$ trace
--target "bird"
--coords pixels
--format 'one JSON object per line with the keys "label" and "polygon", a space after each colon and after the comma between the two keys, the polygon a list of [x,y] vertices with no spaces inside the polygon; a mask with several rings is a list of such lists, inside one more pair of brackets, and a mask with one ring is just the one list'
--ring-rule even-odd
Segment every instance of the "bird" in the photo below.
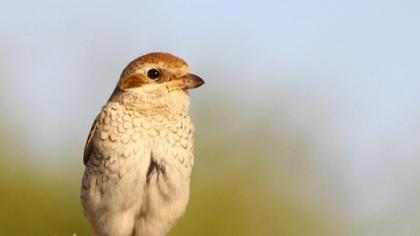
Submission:
{"label": "bird", "polygon": [[165,52],[153,52],[139,57],[128,64],[122,72],[114,91],[94,121],[85,145],[83,159],[85,167],[81,190],[81,200],[85,216],[92,229],[92,233],[97,236],[159,236],[166,235],[186,211],[190,193],[190,177],[194,161],[194,127],[189,114],[190,97],[188,91],[204,84],[204,80],[191,72],[189,66],[183,59]]}

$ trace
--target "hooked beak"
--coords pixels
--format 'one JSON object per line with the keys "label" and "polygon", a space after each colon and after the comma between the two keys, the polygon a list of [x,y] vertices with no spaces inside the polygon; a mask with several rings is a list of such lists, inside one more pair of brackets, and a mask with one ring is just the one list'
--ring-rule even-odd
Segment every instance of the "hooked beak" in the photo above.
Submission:
{"label": "hooked beak", "polygon": [[191,89],[199,87],[205,83],[203,79],[196,75],[190,73],[188,74],[178,78],[179,79],[175,79],[180,82],[180,87],[183,87],[183,89]]}

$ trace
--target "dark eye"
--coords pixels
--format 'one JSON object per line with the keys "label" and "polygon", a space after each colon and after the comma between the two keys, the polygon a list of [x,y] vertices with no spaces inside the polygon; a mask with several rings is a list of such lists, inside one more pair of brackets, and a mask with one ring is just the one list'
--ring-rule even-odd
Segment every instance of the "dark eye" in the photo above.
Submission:
{"label": "dark eye", "polygon": [[150,69],[147,73],[147,76],[151,79],[155,80],[160,77],[160,72],[158,70],[154,69]]}

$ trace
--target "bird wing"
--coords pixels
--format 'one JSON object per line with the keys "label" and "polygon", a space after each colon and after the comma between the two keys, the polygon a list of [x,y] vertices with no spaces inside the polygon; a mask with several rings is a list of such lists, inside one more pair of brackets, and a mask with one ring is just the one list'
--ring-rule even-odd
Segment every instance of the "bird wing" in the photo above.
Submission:
{"label": "bird wing", "polygon": [[86,142],[84,150],[84,154],[83,161],[85,165],[87,164],[89,160],[93,149],[93,145],[92,140],[95,135],[97,128],[97,123],[98,117],[97,117],[92,125],[91,129]]}

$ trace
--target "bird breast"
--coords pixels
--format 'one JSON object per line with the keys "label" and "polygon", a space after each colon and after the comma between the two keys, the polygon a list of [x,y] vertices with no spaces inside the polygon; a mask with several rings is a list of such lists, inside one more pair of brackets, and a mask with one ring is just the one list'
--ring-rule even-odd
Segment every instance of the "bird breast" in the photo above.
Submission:
{"label": "bird breast", "polygon": [[145,114],[140,111],[133,109],[128,109],[119,103],[109,102],[104,108],[98,118],[98,138],[95,139],[97,143],[95,145],[100,153],[104,155],[103,159],[108,160],[107,156],[115,156],[117,152],[119,159],[124,159],[131,156],[143,158],[147,158],[148,154],[142,152],[152,152],[164,162],[169,163],[175,162],[190,170],[193,164],[194,142],[194,129],[190,118],[186,112],[176,113],[168,116],[167,114]]}

